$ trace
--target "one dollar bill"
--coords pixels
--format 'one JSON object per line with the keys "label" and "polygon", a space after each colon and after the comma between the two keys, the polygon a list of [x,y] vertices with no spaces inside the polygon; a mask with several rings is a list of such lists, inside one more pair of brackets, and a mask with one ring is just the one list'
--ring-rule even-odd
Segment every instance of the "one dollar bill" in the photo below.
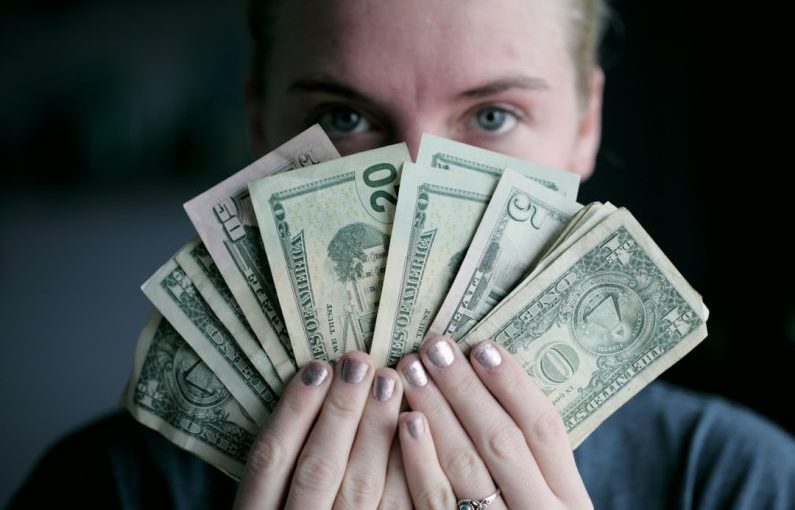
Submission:
{"label": "one dollar bill", "polygon": [[706,337],[707,310],[700,298],[627,210],[619,209],[574,243],[544,270],[523,282],[459,343],[466,349],[483,340],[495,340],[513,354],[549,397],[561,415],[572,445],[576,447],[606,418]]}
{"label": "one dollar bill", "polygon": [[191,280],[173,258],[162,266],[143,284],[142,289],[155,307],[159,310],[213,372],[257,424],[261,425],[274,409],[279,395],[267,382],[246,356],[244,351],[203,299]]}
{"label": "one dollar bill", "polygon": [[257,433],[257,425],[208,367],[169,323],[158,312],[154,312],[141,333],[136,348],[132,373],[121,401],[137,421],[159,432],[176,445],[192,453],[237,479],[242,476],[248,453]]}

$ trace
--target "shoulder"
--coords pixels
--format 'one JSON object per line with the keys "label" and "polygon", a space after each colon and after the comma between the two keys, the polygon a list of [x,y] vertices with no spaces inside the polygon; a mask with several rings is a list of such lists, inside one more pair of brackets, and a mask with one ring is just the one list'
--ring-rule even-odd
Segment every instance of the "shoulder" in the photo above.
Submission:
{"label": "shoulder", "polygon": [[220,472],[189,453],[179,449],[159,434],[139,424],[127,412],[118,412],[94,422],[66,436],[48,450],[15,496],[9,508],[41,507],[56,501],[61,504],[71,502],[87,504],[95,503],[104,508],[192,507],[197,508],[229,507],[234,497],[237,484]]}
{"label": "shoulder", "polygon": [[[660,501],[660,508],[792,508],[795,503],[795,441],[781,429],[745,408],[721,398],[686,390],[663,382],[655,382],[642,391],[606,421],[581,445],[576,454],[581,473],[598,507],[622,508],[640,498],[650,501]],[[607,499],[607,504],[597,504],[598,498]]]}

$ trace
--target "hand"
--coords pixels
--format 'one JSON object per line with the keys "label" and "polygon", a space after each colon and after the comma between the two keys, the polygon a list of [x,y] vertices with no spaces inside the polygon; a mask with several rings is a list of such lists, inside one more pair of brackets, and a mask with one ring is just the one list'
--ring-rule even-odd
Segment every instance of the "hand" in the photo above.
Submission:
{"label": "hand", "polygon": [[[351,509],[378,508],[379,502],[411,506],[396,448],[390,460],[390,448],[393,442],[402,395],[402,385],[396,371],[389,369],[374,370],[366,353],[351,352],[344,355],[337,364],[335,374],[326,362],[312,362],[303,367],[287,386],[275,411],[252,445],[235,505],[239,509],[313,508],[342,510]],[[389,508],[403,508],[398,505]]]}
{"label": "hand", "polygon": [[489,510],[512,509],[593,509],[578,471],[562,420],[550,401],[507,351],[495,343],[485,342],[472,350],[470,363],[455,343],[447,337],[433,336],[424,343],[419,354],[405,357],[397,366],[405,379],[405,395],[410,407],[418,412],[405,413],[400,417],[399,436],[408,484],[415,507],[420,510],[454,508],[458,498],[482,499],[500,489],[500,496],[489,506]]}

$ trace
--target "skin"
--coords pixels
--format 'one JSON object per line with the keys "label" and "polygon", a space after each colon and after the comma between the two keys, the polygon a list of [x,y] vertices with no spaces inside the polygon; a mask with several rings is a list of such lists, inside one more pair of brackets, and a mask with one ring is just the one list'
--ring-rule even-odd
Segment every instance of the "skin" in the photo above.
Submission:
{"label": "skin", "polygon": [[[547,0],[291,0],[282,6],[273,29],[274,46],[264,73],[265,91],[247,90],[254,146],[264,153],[314,123],[320,123],[343,155],[405,140],[414,156],[424,131],[577,173],[584,179],[592,174],[600,133],[603,74],[598,67],[588,71],[592,88],[585,98],[577,94],[575,69],[566,48],[566,28],[558,2]],[[339,362],[318,385],[304,382],[305,366],[287,387],[275,414],[254,443],[236,504],[237,508],[454,508],[457,498],[485,496],[502,489],[489,510],[509,508],[591,508],[560,418],[551,403],[515,361],[498,346],[493,346],[502,362],[492,367],[465,356],[449,338],[428,338],[419,354],[406,356],[396,368],[374,371],[366,353],[347,353],[344,358],[367,365],[367,375],[356,384],[344,381]],[[374,398],[373,382],[379,375],[396,381],[393,393],[387,401]],[[404,396],[413,412],[400,414],[400,400]],[[410,374],[424,373],[428,381],[421,385]],[[448,364],[439,364],[439,350],[445,351]]]}

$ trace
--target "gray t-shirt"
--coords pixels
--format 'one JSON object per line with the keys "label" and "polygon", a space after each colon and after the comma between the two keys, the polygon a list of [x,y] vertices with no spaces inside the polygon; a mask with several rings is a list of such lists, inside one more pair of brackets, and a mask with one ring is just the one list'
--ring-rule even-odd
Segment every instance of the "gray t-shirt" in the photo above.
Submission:
{"label": "gray t-shirt", "polygon": [[[698,394],[656,381],[642,391],[601,425],[575,452],[578,466],[596,509],[770,509],[795,510],[795,440],[780,429],[749,411],[721,399]],[[138,424],[127,413],[118,413],[83,429],[59,442],[45,456],[11,502],[9,508],[44,508],[52,505],[134,509],[163,508],[188,509],[231,508],[238,484],[191,454],[178,449],[158,434]]]}

